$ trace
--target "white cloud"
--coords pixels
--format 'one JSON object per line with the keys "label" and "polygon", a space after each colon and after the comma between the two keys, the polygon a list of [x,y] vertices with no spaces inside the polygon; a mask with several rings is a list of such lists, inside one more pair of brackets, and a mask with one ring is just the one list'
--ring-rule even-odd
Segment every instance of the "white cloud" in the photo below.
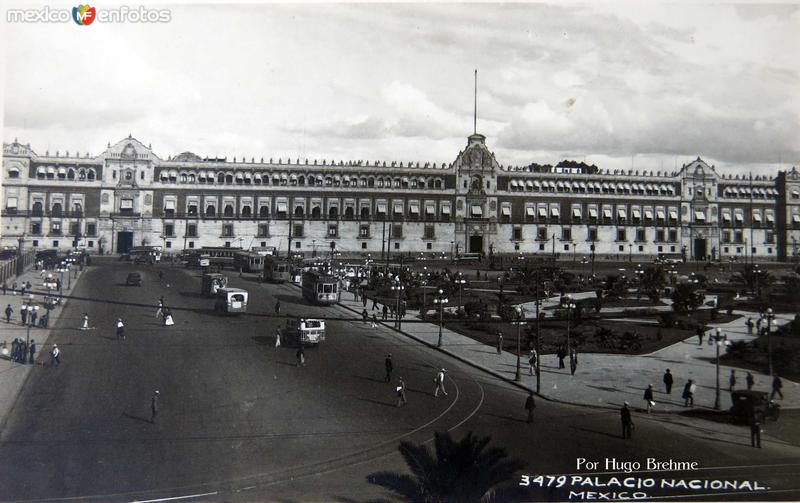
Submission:
{"label": "white cloud", "polygon": [[20,138],[39,150],[102,150],[106,143],[133,133],[165,156],[189,149],[203,155],[262,157],[294,156],[387,159],[418,156],[425,160],[452,161],[472,129],[474,68],[479,68],[478,125],[502,163],[550,162],[570,153],[622,164],[631,156],[662,160],[702,155],[733,166],[767,165],[780,158],[800,162],[796,132],[800,123],[800,39],[798,6],[765,6],[670,4],[602,4],[590,5],[504,4],[377,4],[253,5],[229,7],[221,24],[217,6],[174,6],[172,24],[95,26],[81,28],[71,25],[5,25],[3,43],[7,49],[4,82],[4,139]]}

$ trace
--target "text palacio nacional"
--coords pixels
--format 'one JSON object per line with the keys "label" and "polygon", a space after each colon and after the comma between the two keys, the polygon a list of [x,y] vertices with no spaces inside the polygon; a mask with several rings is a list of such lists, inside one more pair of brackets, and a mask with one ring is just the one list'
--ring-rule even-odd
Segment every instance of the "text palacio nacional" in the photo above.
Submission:
{"label": "text palacio nacional", "polygon": [[800,236],[800,175],[795,168],[771,178],[735,176],[722,173],[699,158],[674,172],[651,170],[603,170],[576,163],[542,166],[511,167],[500,165],[481,134],[473,134],[451,164],[321,161],[295,159],[259,160],[204,158],[187,152],[164,160],[131,135],[94,157],[55,153],[40,155],[17,141],[3,145],[2,212],[2,245],[16,246],[21,237],[27,247],[68,249],[74,246],[119,253],[139,244],[162,245],[166,251],[215,246],[273,246],[283,252],[337,249],[345,253],[411,252],[509,254],[576,254],[579,258],[590,254],[651,257],[661,253],[684,253],[688,259],[727,259],[731,256],[786,259],[797,255],[797,241]]}

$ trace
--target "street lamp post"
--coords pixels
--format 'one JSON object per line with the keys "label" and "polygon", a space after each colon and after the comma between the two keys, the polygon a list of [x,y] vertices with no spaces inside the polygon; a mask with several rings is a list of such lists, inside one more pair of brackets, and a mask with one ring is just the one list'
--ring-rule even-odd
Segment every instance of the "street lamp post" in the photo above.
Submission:
{"label": "street lamp post", "polygon": [[716,379],[715,396],[714,409],[719,411],[720,407],[720,380],[719,357],[720,347],[722,340],[721,329],[717,326],[715,335],[716,357],[715,363],[716,371]]}
{"label": "street lamp post", "polygon": [[642,278],[644,273],[644,271],[642,268],[641,264],[637,264],[637,268],[635,272],[635,273],[637,277],[637,303],[640,299],[640,295]]}
{"label": "street lamp post", "polygon": [[520,381],[521,377],[521,363],[520,359],[521,351],[520,332],[524,317],[524,312],[521,306],[516,306],[515,310],[517,318],[517,331],[516,346],[517,344],[516,353],[517,351],[516,366],[515,381]]}
{"label": "street lamp post", "polygon": [[457,279],[456,278],[455,282],[459,287],[459,303],[458,310],[460,313],[463,309],[463,286],[467,281],[463,278],[463,274],[459,271]]}
{"label": "street lamp post", "polygon": [[768,365],[769,375],[773,377],[772,345],[771,347],[771,328],[774,317],[774,314],[772,308],[768,308],[766,312],[767,322],[766,330],[767,332],[768,358]]}
{"label": "street lamp post", "polygon": [[401,330],[401,320],[402,318],[400,308],[400,301],[402,293],[405,288],[400,282],[399,277],[395,279],[396,283],[392,285],[391,289],[397,292],[396,301],[396,326],[398,330]]}
{"label": "street lamp post", "polygon": [[571,296],[567,296],[567,351],[571,350],[571,319],[572,311],[576,306],[572,301]]}
{"label": "street lamp post", "polygon": [[438,306],[439,312],[439,327],[437,347],[442,347],[442,335],[443,315],[443,311],[444,305],[448,303],[448,299],[444,295],[443,289],[438,289],[438,296],[432,301]]}
{"label": "street lamp post", "polygon": [[[27,315],[26,332],[27,330],[26,339],[26,347],[30,348],[30,330],[33,323],[33,313],[37,312],[39,308],[38,306],[34,306],[33,304],[35,297],[32,293],[26,300],[27,304],[22,306],[23,309],[27,309],[28,313]],[[23,364],[25,361],[25,355],[23,355]]]}

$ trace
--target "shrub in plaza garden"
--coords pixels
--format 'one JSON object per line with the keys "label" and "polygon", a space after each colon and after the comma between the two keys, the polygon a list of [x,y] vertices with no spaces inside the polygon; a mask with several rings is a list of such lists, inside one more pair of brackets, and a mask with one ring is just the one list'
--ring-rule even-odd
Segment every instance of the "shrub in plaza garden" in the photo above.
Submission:
{"label": "shrub in plaza garden", "polygon": [[645,268],[640,281],[640,286],[641,292],[649,298],[653,303],[657,303],[660,299],[663,290],[667,283],[667,276],[662,266],[650,266]]}
{"label": "shrub in plaza garden", "polygon": [[680,283],[673,289],[672,298],[672,306],[674,311],[679,312],[692,312],[702,305],[704,299],[703,295],[695,284],[687,283]]}

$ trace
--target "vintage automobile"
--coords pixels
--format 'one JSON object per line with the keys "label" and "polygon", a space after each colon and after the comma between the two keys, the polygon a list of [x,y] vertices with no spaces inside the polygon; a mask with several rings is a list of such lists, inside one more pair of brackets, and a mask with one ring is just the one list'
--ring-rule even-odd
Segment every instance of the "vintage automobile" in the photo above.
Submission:
{"label": "vintage automobile", "polygon": [[126,281],[126,285],[131,286],[141,286],[142,278],[141,279],[141,274],[137,272],[132,272],[127,275]]}
{"label": "vintage automobile", "polygon": [[201,294],[208,297],[216,297],[219,289],[227,287],[228,279],[225,275],[217,273],[204,273],[202,277],[201,288]]}
{"label": "vintage automobile", "polygon": [[237,288],[229,288],[227,287],[218,289],[217,294],[217,299],[215,303],[215,309],[216,311],[228,314],[236,314],[245,313],[247,308],[247,303],[249,294],[246,290]]}
{"label": "vintage automobile", "polygon": [[326,332],[325,321],[318,319],[301,318],[299,319],[288,319],[282,334],[288,343],[298,345],[317,345],[326,339]]}
{"label": "vintage automobile", "polygon": [[762,422],[767,418],[777,421],[780,414],[780,406],[769,399],[769,393],[760,391],[748,390],[736,390],[731,393],[732,406],[730,410],[735,422],[745,423],[749,423],[753,417],[757,417]]}

